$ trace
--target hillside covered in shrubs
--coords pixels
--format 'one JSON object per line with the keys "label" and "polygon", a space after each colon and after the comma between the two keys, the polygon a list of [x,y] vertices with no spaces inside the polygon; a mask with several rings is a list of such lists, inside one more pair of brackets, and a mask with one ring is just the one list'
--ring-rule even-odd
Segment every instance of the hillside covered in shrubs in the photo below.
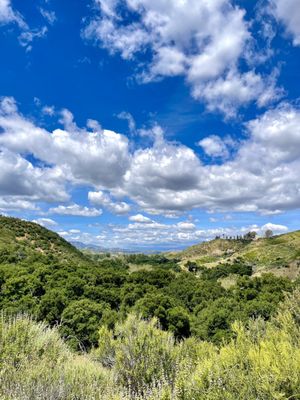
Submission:
{"label": "hillside covered in shrubs", "polygon": [[[237,261],[246,264],[251,264],[253,268],[253,272],[259,274],[270,271],[275,274],[281,274],[296,277],[298,273],[295,267],[300,266],[300,230],[280,235],[273,235],[271,231],[266,232],[266,237],[256,237],[254,231],[242,236],[227,238],[218,237],[214,240],[202,243],[189,247],[181,252],[175,253],[170,255],[184,262],[190,260],[207,267],[214,267],[221,263],[230,263]],[[251,238],[251,233],[253,233],[254,237]]]}
{"label": "hillside covered in shrubs", "polygon": [[[278,303],[283,299],[285,292],[291,292],[298,282],[268,274],[252,278],[252,266],[236,263],[222,265],[209,269],[204,267],[190,268],[181,268],[176,259],[171,260],[162,255],[135,255],[89,259],[56,234],[36,224],[13,219],[1,218],[2,230],[5,234],[2,238],[0,273],[0,308],[13,315],[21,313],[29,314],[38,321],[43,321],[51,326],[59,326],[60,335],[76,350],[86,350],[97,345],[99,326],[107,326],[112,329],[115,324],[125,320],[128,314],[135,313],[144,318],[156,317],[163,330],[172,332],[177,339],[187,338],[191,336],[217,343],[232,337],[233,333],[231,325],[236,319],[245,322],[250,318],[260,317],[267,321],[276,311]],[[222,281],[228,277],[233,283],[226,286]]]}
{"label": "hillside covered in shrubs", "polygon": [[59,399],[63,400],[104,399],[179,399],[183,400],[206,399],[296,399],[299,392],[299,347],[300,297],[298,280],[267,273],[257,277],[254,273],[255,265],[236,258],[209,268],[196,261],[162,255],[150,255],[136,254],[112,256],[108,254],[96,255],[83,254],[56,234],[34,223],[0,216],[0,399]]}

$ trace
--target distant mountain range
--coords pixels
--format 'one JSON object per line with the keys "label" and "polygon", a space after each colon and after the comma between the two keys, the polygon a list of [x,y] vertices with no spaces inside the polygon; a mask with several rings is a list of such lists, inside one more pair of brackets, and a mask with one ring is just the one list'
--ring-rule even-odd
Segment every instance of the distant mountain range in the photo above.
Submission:
{"label": "distant mountain range", "polygon": [[136,249],[131,249],[117,248],[119,247],[114,248],[104,247],[96,245],[90,244],[86,244],[82,242],[78,241],[71,241],[70,243],[77,248],[77,249],[82,250],[90,251],[96,253],[108,253],[119,254],[117,253],[130,254],[141,253],[152,254],[159,253],[159,251],[152,250],[146,249],[142,249],[134,248]]}
{"label": "distant mountain range", "polygon": [[86,244],[82,242],[78,241],[71,241],[70,243],[77,248],[81,250],[85,250],[97,253],[131,253],[131,251],[120,248],[108,248],[96,245],[90,244]]}

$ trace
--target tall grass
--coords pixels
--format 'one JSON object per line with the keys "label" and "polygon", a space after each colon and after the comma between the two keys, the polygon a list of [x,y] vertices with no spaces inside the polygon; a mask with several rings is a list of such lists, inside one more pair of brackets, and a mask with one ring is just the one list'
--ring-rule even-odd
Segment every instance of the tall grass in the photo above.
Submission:
{"label": "tall grass", "polygon": [[194,337],[178,343],[171,334],[160,330],[156,320],[144,321],[131,314],[124,323],[117,325],[113,332],[105,328],[100,329],[99,347],[88,354],[73,354],[61,339],[56,329],[50,329],[42,323],[37,323],[25,316],[14,318],[2,316],[0,323],[0,398],[4,400],[87,400],[127,400],[131,399],[148,400],[286,400],[300,399],[300,291],[295,291],[282,305],[277,316],[267,323],[260,319],[251,321],[245,326],[238,322],[232,326],[236,336],[230,342],[218,347],[210,343],[197,341]]}

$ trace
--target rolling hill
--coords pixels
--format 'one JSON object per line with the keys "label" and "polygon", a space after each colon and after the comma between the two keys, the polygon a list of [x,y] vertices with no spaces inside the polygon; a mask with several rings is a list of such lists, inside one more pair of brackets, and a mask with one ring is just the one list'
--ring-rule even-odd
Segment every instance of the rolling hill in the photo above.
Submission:
{"label": "rolling hill", "polygon": [[200,265],[207,267],[213,267],[221,263],[232,263],[233,261],[253,265],[254,275],[259,275],[263,272],[271,272],[277,275],[287,276],[293,279],[297,277],[300,273],[300,230],[268,238],[261,238],[251,241],[235,240],[217,239],[192,246],[179,253],[173,254],[177,258],[181,258],[181,265],[188,261],[193,261]]}
{"label": "rolling hill", "polygon": [[49,257],[53,261],[81,264],[90,263],[90,260],[76,248],[56,233],[45,228],[35,223],[15,218],[0,216],[0,264],[6,262],[13,263],[30,258],[39,258],[46,262]]}

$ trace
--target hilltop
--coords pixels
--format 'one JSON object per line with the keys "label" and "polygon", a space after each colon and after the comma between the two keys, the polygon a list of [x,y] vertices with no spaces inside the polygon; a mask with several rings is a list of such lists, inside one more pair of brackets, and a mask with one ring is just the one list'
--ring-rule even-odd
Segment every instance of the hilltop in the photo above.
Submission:
{"label": "hilltop", "polygon": [[86,263],[88,259],[76,248],[56,233],[43,227],[36,223],[10,217],[0,216],[0,263],[16,263],[31,258],[37,258],[45,262],[48,260],[61,262],[80,263]]}
{"label": "hilltop", "polygon": [[231,263],[234,261],[245,264],[252,264],[255,275],[259,275],[263,272],[272,272],[276,275],[284,275],[293,278],[299,275],[300,255],[300,230],[268,238],[259,238],[253,241],[217,239],[208,242],[204,242],[190,247],[181,252],[176,253],[176,258],[180,258],[182,265],[187,261],[193,261],[200,265],[207,267],[213,267],[221,263]]}

